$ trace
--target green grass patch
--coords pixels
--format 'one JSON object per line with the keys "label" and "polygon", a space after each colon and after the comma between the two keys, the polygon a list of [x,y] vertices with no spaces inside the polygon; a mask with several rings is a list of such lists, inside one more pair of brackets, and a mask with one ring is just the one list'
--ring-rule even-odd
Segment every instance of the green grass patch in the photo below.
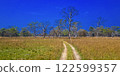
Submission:
{"label": "green grass patch", "polygon": [[75,60],[74,57],[73,52],[70,46],[68,45],[70,44],[65,43],[67,47],[67,60]]}

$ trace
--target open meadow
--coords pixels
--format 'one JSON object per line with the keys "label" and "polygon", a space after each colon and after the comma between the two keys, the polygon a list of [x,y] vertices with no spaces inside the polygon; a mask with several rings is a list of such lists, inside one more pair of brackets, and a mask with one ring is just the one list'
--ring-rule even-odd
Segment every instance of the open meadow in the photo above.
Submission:
{"label": "open meadow", "polygon": [[24,38],[20,37],[16,38],[0,38],[0,60],[59,60],[62,52],[64,48],[63,45],[62,41],[57,39],[44,39],[40,38],[28,37]]}
{"label": "open meadow", "polygon": [[112,38],[113,37],[83,37],[81,38],[68,40],[68,38],[66,41],[73,45],[75,47],[79,54],[82,58],[84,60],[120,60],[120,38],[116,37]]}
{"label": "open meadow", "polygon": [[[1,37],[0,40],[0,60],[60,60],[62,53],[65,47],[63,46],[63,42],[66,46],[66,50],[67,52],[65,61],[66,60],[76,60],[73,53],[73,49],[71,49],[71,48],[67,43],[71,44],[75,48],[82,60],[120,60],[120,38],[116,37],[112,38],[113,37],[84,37],[68,39],[69,38],[46,38],[44,39],[40,37],[35,37],[37,38],[31,37]],[[64,55],[63,57],[65,57]]]}

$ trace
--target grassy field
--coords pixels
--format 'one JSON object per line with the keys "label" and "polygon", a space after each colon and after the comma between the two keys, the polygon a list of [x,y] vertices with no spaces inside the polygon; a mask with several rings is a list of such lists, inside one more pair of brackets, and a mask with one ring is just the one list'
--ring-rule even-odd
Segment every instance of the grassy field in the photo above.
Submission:
{"label": "grassy field", "polygon": [[63,50],[64,49],[62,40],[54,39],[47,39],[37,38],[29,37],[25,38],[20,37],[16,38],[0,38],[0,60],[59,60],[61,56],[61,54]]}
{"label": "grassy field", "polygon": [[65,43],[67,47],[67,60],[75,60],[74,57],[73,52],[70,46],[68,45],[70,44]]}
{"label": "grassy field", "polygon": [[[115,37],[117,38],[100,37],[89,37],[73,38],[70,40],[66,38],[62,38],[58,39],[59,38],[51,39],[47,38],[47,39],[40,38],[28,37],[8,38],[2,38],[1,36],[0,41],[0,60],[59,60],[63,51],[64,47],[63,46],[63,40],[66,41],[71,44],[75,47],[79,54],[82,58],[82,60],[120,60],[120,38]],[[67,55],[67,59],[70,60],[74,60],[74,58],[72,50],[68,44],[66,44],[68,50]]]}
{"label": "grassy field", "polygon": [[83,38],[76,39],[72,39],[70,40],[66,39],[66,41],[70,43],[77,49],[83,60],[120,60],[120,38],[114,38],[100,37],[101,38],[97,37],[92,38],[88,37],[81,37]]}

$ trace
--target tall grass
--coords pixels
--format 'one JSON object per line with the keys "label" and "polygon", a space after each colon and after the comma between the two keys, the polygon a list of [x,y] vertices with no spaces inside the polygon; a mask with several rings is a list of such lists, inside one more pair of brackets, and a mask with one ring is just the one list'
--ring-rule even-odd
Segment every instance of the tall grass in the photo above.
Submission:
{"label": "tall grass", "polygon": [[120,60],[120,38],[115,37],[117,38],[103,37],[92,37],[94,38],[90,37],[83,37],[81,38],[68,40],[67,38],[66,41],[70,43],[76,47],[76,48],[81,56],[82,56],[82,59],[89,60]]}
{"label": "tall grass", "polygon": [[39,38],[29,37],[23,38],[25,37],[20,37],[16,38],[0,38],[0,60],[59,60],[61,56],[61,54],[64,48],[63,46],[63,42],[61,40],[57,39],[45,39]]}

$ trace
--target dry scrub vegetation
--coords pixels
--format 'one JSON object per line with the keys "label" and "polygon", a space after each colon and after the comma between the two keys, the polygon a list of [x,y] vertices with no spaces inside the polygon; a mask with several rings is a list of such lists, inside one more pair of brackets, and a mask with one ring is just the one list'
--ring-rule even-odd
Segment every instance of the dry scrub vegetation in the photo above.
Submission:
{"label": "dry scrub vegetation", "polygon": [[67,40],[66,38],[66,42],[67,41],[73,45],[74,45],[74,46],[78,51],[80,55],[81,55],[83,60],[120,60],[120,38],[115,37],[117,38],[103,37],[93,37],[95,38],[89,37],[82,37],[82,38]]}
{"label": "dry scrub vegetation", "polygon": [[55,39],[44,39],[40,38],[28,37],[24,38],[20,37],[16,38],[0,38],[0,60],[59,60],[61,56],[61,54],[64,48],[63,46],[63,42],[61,40]]}

